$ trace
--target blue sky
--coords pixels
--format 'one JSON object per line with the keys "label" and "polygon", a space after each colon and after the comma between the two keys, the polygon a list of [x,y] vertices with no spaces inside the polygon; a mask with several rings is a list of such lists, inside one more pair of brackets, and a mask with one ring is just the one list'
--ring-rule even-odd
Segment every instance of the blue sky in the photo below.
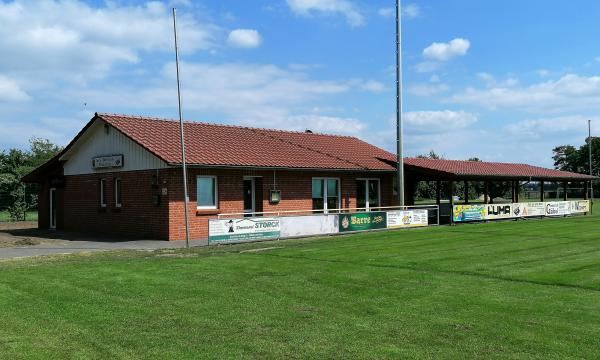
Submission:
{"label": "blue sky", "polygon": [[[178,114],[170,10],[174,5],[178,10],[184,114],[186,119],[284,129],[305,130],[352,135],[393,151],[395,102],[394,65],[394,1],[370,0],[280,0],[218,1],[214,0],[149,2],[130,1],[0,1],[0,148],[25,147],[32,136],[44,137],[65,145],[96,111],[176,118]],[[415,155],[433,150],[455,160],[476,156],[489,161],[518,161],[551,167],[552,147],[563,144],[582,144],[587,134],[587,118],[600,125],[600,27],[596,26],[600,3],[595,1],[427,1],[403,2],[404,109],[406,154]]]}

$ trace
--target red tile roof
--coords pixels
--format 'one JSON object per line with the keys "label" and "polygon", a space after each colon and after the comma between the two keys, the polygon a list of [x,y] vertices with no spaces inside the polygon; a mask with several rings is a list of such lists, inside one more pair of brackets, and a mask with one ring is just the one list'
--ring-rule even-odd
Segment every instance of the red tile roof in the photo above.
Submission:
{"label": "red tile roof", "polygon": [[424,169],[444,173],[458,177],[462,176],[467,177],[491,177],[521,179],[531,178],[532,179],[582,179],[580,180],[593,179],[587,175],[539,167],[525,164],[471,161],[447,160],[438,160],[423,158],[406,158],[405,164],[422,170]]}
{"label": "red tile roof", "polygon": [[[224,166],[242,166],[311,169],[390,171],[395,169],[394,165],[377,158],[393,160],[394,156],[386,151],[353,137],[300,132],[273,130],[236,126],[220,125],[198,122],[184,122],[187,163],[195,165]],[[96,116],[114,127],[169,164],[181,164],[181,159],[179,122],[171,120],[100,113]]]}
{"label": "red tile roof", "polygon": [[[193,165],[288,168],[309,169],[357,170],[380,171],[394,171],[396,155],[367,143],[355,137],[275,130],[194,122],[185,122],[186,161]],[[409,169],[433,172],[451,177],[483,177],[569,179],[591,179],[588,175],[559,171],[523,164],[406,158],[405,163]],[[132,116],[99,113],[95,116],[111,125],[169,164],[181,164],[179,121]]]}

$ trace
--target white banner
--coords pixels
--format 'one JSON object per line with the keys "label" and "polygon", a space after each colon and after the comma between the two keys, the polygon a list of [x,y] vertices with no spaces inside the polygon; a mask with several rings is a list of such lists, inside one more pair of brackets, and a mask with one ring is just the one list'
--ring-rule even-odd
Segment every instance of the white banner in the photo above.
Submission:
{"label": "white banner", "polygon": [[339,232],[338,226],[339,217],[336,213],[335,215],[318,215],[296,216],[286,216],[280,218],[281,224],[281,238],[290,237],[307,236],[332,234]]}
{"label": "white banner", "polygon": [[485,219],[488,220],[503,219],[516,217],[513,214],[513,204],[488,204],[486,207],[486,215]]}
{"label": "white banner", "polygon": [[428,226],[428,210],[424,209],[417,209],[413,210],[405,210],[387,211],[387,227],[390,228],[413,227],[417,227]]}
{"label": "white banner", "polygon": [[547,202],[546,205],[546,215],[549,216],[562,216],[571,214],[570,209],[570,202],[560,201],[556,202]]}
{"label": "white banner", "polygon": [[209,219],[209,243],[228,242],[235,242],[270,239],[275,239],[280,237],[280,218],[275,218],[252,217],[254,218],[222,219]]}
{"label": "white banner", "polygon": [[575,214],[586,213],[590,211],[590,201],[588,200],[579,200],[575,201],[571,201],[570,204],[570,209],[572,214]]}
{"label": "white banner", "polygon": [[545,204],[542,202],[534,202],[530,203],[512,203],[512,210],[514,217],[522,217],[541,216],[545,216]]}

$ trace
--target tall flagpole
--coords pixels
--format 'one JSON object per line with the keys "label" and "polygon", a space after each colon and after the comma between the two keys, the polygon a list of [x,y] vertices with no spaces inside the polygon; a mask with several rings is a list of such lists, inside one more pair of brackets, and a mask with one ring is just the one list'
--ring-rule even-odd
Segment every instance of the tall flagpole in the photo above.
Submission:
{"label": "tall flagpole", "polygon": [[[593,176],[592,154],[592,146],[591,125],[591,120],[588,120],[588,134],[589,160],[589,168],[590,176]],[[591,198],[592,208],[593,206],[594,199],[593,180],[590,180],[590,186]]]}
{"label": "tall flagpole", "polygon": [[176,13],[176,9],[173,7],[173,16],[174,38],[175,45],[176,67],[177,84],[178,102],[178,106],[180,129],[181,151],[181,155],[183,175],[184,199],[185,232],[186,238],[186,248],[189,248],[189,234],[188,211],[188,198],[187,173],[185,151],[184,132],[184,128],[182,112],[182,106],[180,84],[179,59],[178,51],[177,34]]}
{"label": "tall flagpole", "polygon": [[404,196],[404,170],[403,147],[403,133],[402,110],[402,62],[401,39],[401,11],[400,0],[396,0],[396,80],[396,107],[397,153],[397,188],[399,203],[400,207],[405,205]]}

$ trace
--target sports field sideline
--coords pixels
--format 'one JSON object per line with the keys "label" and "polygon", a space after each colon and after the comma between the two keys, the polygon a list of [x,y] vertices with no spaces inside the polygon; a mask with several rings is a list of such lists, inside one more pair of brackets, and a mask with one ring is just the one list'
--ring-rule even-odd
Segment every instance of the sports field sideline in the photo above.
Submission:
{"label": "sports field sideline", "polygon": [[116,252],[0,262],[0,358],[387,358],[597,358],[600,347],[600,216],[534,220],[382,232],[316,239],[283,241],[194,249],[190,251]]}

